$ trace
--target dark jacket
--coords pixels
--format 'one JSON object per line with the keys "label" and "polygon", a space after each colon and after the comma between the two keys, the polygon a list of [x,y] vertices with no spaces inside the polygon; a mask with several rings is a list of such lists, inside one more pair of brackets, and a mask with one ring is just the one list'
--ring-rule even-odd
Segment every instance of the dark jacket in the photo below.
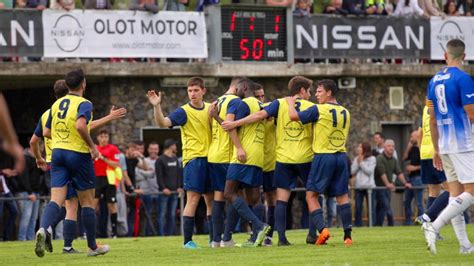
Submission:
{"label": "dark jacket", "polygon": [[166,188],[172,191],[176,191],[178,188],[182,188],[183,183],[182,178],[180,163],[176,157],[169,157],[163,154],[157,160],[155,164],[155,168],[158,185],[161,192]]}
{"label": "dark jacket", "polygon": [[22,174],[18,175],[17,181],[18,179],[16,192],[26,192],[31,195],[33,192],[40,193],[41,189],[40,183],[42,180],[43,171],[36,166],[36,160],[32,155],[25,151],[25,169]]}

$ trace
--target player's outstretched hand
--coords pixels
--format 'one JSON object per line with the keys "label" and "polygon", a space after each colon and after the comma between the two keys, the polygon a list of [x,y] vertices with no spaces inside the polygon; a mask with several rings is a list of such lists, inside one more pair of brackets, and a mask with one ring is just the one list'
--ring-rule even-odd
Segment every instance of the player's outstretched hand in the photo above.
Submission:
{"label": "player's outstretched hand", "polygon": [[240,162],[245,163],[247,159],[245,150],[242,148],[238,148],[237,151],[237,158]]}
{"label": "player's outstretched hand", "polygon": [[440,153],[435,151],[433,158],[433,164],[434,168],[438,170],[439,171],[443,171],[443,165],[440,154],[438,154]]}
{"label": "player's outstretched hand", "polygon": [[157,105],[161,104],[161,92],[156,93],[155,90],[150,90],[147,92],[147,96],[149,101],[153,106],[157,106]]}
{"label": "player's outstretched hand", "polygon": [[110,115],[113,120],[115,120],[124,117],[126,114],[127,110],[124,108],[115,109],[115,108],[114,104],[111,108],[109,115]]}
{"label": "player's outstretched hand", "polygon": [[295,96],[291,97],[290,96],[286,97],[286,99],[287,103],[291,106],[294,106],[296,102],[297,97]]}
{"label": "player's outstretched hand", "polygon": [[222,128],[226,131],[229,131],[235,128],[236,126],[235,127],[235,122],[233,121],[225,121],[221,124]]}
{"label": "player's outstretched hand", "polygon": [[37,167],[41,169],[46,172],[48,170],[48,166],[44,158],[40,157],[42,158],[36,159],[36,163]]}

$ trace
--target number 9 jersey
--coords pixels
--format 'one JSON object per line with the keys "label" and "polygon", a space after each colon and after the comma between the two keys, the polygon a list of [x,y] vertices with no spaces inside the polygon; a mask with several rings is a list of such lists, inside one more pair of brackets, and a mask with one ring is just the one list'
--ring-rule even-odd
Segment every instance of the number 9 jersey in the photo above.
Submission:
{"label": "number 9 jersey", "polygon": [[59,99],[52,105],[50,115],[45,126],[51,129],[52,149],[61,149],[83,153],[89,153],[89,149],[86,143],[79,134],[76,128],[76,121],[81,117],[85,117],[88,125],[88,130],[90,127],[90,122],[92,119],[92,103],[84,98],[73,94],[69,94],[64,97]]}
{"label": "number 9 jersey", "polygon": [[437,124],[439,136],[438,145],[441,154],[458,153],[470,151],[474,151],[474,141],[471,123],[464,109],[464,105],[474,104],[474,84],[471,77],[466,73],[456,67],[446,67],[436,74],[429,82],[427,96],[427,106],[434,108]]}

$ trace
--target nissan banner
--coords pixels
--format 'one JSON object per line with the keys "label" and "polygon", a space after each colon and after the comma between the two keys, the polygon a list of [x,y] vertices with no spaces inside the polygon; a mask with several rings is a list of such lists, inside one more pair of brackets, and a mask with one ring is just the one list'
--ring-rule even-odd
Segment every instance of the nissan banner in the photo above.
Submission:
{"label": "nissan banner", "polygon": [[157,14],[153,14],[146,12],[124,11],[115,11],[76,10],[69,12],[65,12],[50,10],[44,10],[43,15],[44,41],[44,57],[87,57],[91,58],[110,57],[194,58],[207,58],[207,41],[204,14],[196,12],[161,12]]}
{"label": "nissan banner", "polygon": [[311,17],[294,17],[294,40],[295,58],[300,59],[304,59],[317,58],[317,59],[350,57],[355,58],[430,58],[430,23],[428,19],[403,17],[346,17],[324,16],[313,16]]}
{"label": "nissan banner", "polygon": [[444,60],[444,52],[448,41],[455,38],[462,40],[466,45],[466,60],[474,60],[474,51],[473,47],[474,43],[474,19],[471,17],[451,17],[444,19],[437,17],[432,17],[430,21],[431,23],[431,58],[435,60]]}

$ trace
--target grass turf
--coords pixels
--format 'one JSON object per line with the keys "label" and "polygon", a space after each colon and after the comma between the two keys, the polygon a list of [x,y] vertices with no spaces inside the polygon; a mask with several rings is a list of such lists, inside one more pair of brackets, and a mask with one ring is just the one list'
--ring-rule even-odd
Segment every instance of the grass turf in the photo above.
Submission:
{"label": "grass turf", "polygon": [[[417,225],[407,227],[355,228],[353,232],[354,243],[352,247],[345,247],[342,242],[342,228],[331,228],[332,237],[326,246],[305,245],[306,230],[295,230],[287,232],[288,238],[293,245],[286,247],[232,248],[224,248],[212,249],[207,247],[207,236],[200,235],[193,238],[201,248],[197,250],[183,250],[181,237],[151,237],[108,239],[102,239],[98,242],[110,244],[111,248],[110,253],[103,256],[91,258],[86,256],[86,243],[83,239],[74,241],[74,247],[84,253],[81,254],[61,254],[62,248],[62,241],[53,241],[54,250],[52,254],[47,253],[44,258],[37,258],[34,252],[34,241],[24,242],[0,242],[0,257],[1,265],[62,264],[122,264],[148,265],[153,264],[178,264],[182,265],[193,264],[222,264],[229,265],[244,264],[249,265],[312,264],[361,265],[402,264],[470,265],[474,265],[474,254],[468,255],[462,255],[458,254],[459,246],[450,225],[441,231],[446,240],[437,242],[438,254],[432,257],[426,249],[423,233]],[[244,234],[238,234],[233,237],[238,242],[244,242],[248,236]],[[474,239],[474,225],[470,224],[467,228],[470,239]]]}

